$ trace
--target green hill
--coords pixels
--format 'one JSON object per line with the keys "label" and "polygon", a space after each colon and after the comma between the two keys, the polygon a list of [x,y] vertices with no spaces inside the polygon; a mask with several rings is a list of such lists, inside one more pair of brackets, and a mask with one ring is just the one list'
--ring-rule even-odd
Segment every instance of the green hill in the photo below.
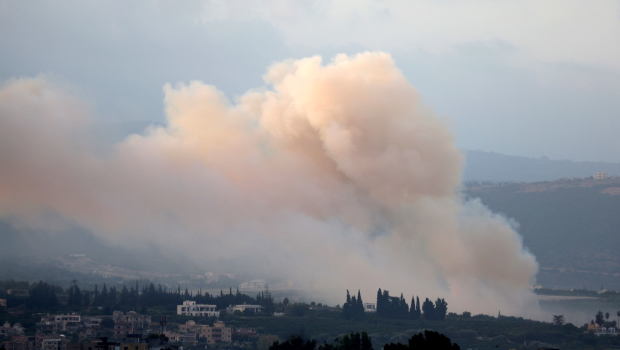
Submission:
{"label": "green hill", "polygon": [[539,261],[541,268],[538,278],[538,283],[545,287],[556,288],[620,289],[620,222],[620,179],[615,178],[606,180],[583,179],[563,180],[548,182],[508,184],[487,186],[474,186],[466,189],[466,194],[471,198],[480,198],[493,212],[499,212],[517,221],[519,225],[518,231],[523,237],[525,246],[533,252]]}

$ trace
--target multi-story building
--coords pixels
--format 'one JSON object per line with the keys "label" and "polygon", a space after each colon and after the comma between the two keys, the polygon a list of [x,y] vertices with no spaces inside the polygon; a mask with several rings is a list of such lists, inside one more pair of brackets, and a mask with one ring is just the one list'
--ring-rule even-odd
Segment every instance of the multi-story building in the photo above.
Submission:
{"label": "multi-story building", "polygon": [[[60,339],[64,341],[64,348],[60,349],[61,350],[66,350],[66,339],[64,335],[52,334],[45,334],[37,333],[35,336],[35,350],[39,350],[43,349],[44,341],[51,340]],[[48,347],[54,347],[50,344],[48,344]]]}
{"label": "multi-story building", "polygon": [[212,316],[219,317],[219,311],[216,311],[216,305],[196,304],[196,301],[184,301],[182,305],[177,305],[177,314],[187,316],[207,316],[211,317]]}
{"label": "multi-story building", "polygon": [[119,350],[148,350],[148,343],[120,343],[119,348]]}
{"label": "multi-story building", "polygon": [[0,328],[0,336],[7,337],[11,336],[24,335],[24,331],[23,327],[21,327],[20,323],[15,323],[12,327],[9,322],[5,322]]}
{"label": "multi-story building", "polygon": [[31,336],[21,336],[13,336],[10,340],[5,342],[3,347],[7,350],[35,350],[35,337]]}
{"label": "multi-story building", "polygon": [[86,317],[82,318],[82,325],[86,328],[96,328],[100,327],[100,326],[102,319],[103,318],[97,317]]}
{"label": "multi-story building", "polygon": [[126,336],[126,335],[134,332],[133,324],[130,322],[116,322],[115,321],[113,331],[114,329],[114,337],[117,338],[122,338]]}
{"label": "multi-story building", "polygon": [[70,331],[74,332],[78,330],[82,325],[81,320],[81,315],[71,314],[69,315],[47,315],[41,318],[41,322],[37,323],[37,329],[42,332],[65,332]]}
{"label": "multi-story building", "polygon": [[225,327],[224,322],[220,321],[216,321],[212,327],[208,325],[201,325],[197,324],[193,321],[187,321],[185,325],[179,325],[179,333],[184,334],[193,334],[195,338],[205,338],[208,345],[211,345],[219,343],[230,343],[232,336],[232,329],[229,327]]}
{"label": "multi-story building", "polygon": [[118,311],[114,311],[112,318],[115,323],[119,322],[132,323],[132,332],[140,332],[144,329],[149,327],[148,326],[151,322],[151,316],[146,315],[142,315],[136,312],[132,311],[125,313]]}
{"label": "multi-story building", "polygon": [[63,335],[61,337],[49,339],[42,340],[41,346],[40,350],[66,350],[66,345],[67,343]]}
{"label": "multi-story building", "polygon": [[[231,342],[232,335],[232,331],[230,327],[225,327],[224,322],[220,321],[216,321],[211,329],[211,337],[207,337],[207,344],[227,343]],[[211,342],[208,340],[211,339]]]}
{"label": "multi-story building", "polygon": [[97,340],[92,342],[82,343],[67,343],[67,350],[120,350],[121,343],[117,342],[108,342],[106,338],[102,338],[101,340]]}
{"label": "multi-story building", "polygon": [[198,342],[197,338],[196,333],[186,333],[182,334],[179,334],[177,337],[177,341],[181,343],[188,344],[196,345]]}
{"label": "multi-story building", "polygon": [[596,172],[598,173],[594,174],[594,179],[597,180],[604,180],[609,178],[609,174],[604,172]]}

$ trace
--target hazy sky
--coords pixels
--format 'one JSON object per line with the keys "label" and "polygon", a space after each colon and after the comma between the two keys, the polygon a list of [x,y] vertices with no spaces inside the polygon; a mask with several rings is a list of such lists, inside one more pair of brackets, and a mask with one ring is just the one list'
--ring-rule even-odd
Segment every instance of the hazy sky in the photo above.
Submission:
{"label": "hazy sky", "polygon": [[0,0],[0,80],[41,75],[76,92],[93,105],[94,112],[102,121],[139,120],[164,121],[162,86],[167,83],[175,84],[195,80],[214,85],[232,99],[251,88],[264,85],[262,77],[270,63],[321,54],[327,62],[337,53],[351,54],[371,50],[391,53],[400,69],[437,113],[450,119],[459,147],[535,157],[547,156],[558,159],[620,161],[618,143],[620,127],[620,1],[598,1],[483,1],[248,1],[10,1]]}

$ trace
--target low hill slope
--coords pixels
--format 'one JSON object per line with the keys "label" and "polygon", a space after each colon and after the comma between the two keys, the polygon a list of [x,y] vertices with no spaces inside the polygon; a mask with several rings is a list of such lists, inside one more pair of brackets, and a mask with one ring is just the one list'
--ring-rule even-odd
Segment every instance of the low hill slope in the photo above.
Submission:
{"label": "low hill slope", "polygon": [[603,180],[581,179],[471,187],[466,190],[467,195],[473,198],[478,197],[495,212],[499,212],[517,221],[526,246],[535,254],[541,266],[541,270],[538,276],[538,283],[546,287],[557,288],[620,289],[620,178]]}

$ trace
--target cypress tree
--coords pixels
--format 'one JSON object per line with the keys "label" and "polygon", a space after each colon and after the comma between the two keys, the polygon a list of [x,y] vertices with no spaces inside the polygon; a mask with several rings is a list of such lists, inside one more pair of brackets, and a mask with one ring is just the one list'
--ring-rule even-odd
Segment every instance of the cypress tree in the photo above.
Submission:
{"label": "cypress tree", "polygon": [[421,316],[421,310],[419,296],[417,296],[416,299],[416,310],[417,318],[419,319]]}
{"label": "cypress tree", "polygon": [[108,298],[108,293],[107,288],[105,283],[104,282],[102,289],[100,297],[101,306],[107,306]]}
{"label": "cypress tree", "polygon": [[428,320],[432,320],[436,319],[435,310],[435,308],[433,302],[432,303],[427,297],[422,306],[422,310],[423,312],[424,318]]}
{"label": "cypress tree", "polygon": [[351,298],[349,292],[349,290],[347,290],[346,293],[346,301],[343,305],[342,312],[343,312],[343,316],[347,319],[349,319],[352,317],[351,310]]}
{"label": "cypress tree", "polygon": [[358,290],[357,302],[356,309],[356,314],[360,316],[363,316],[365,311],[364,308],[363,302],[361,297],[361,293],[359,289]]}

